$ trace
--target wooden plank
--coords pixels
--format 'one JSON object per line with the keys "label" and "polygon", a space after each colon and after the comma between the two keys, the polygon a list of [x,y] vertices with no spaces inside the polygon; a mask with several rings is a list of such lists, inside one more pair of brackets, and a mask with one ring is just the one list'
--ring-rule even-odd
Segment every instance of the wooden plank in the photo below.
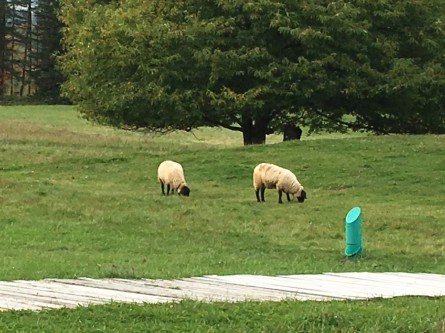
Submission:
{"label": "wooden plank", "polygon": [[0,299],[20,304],[28,304],[39,307],[40,308],[58,308],[63,307],[59,304],[55,304],[51,302],[52,301],[41,297],[30,295],[23,295],[15,293],[16,292],[1,291],[0,294]]}
{"label": "wooden plank", "polygon": [[[136,279],[132,282],[134,283],[121,281],[114,279],[99,279],[101,280],[86,278],[80,278],[78,279],[69,280],[69,284],[78,286],[89,287],[100,289],[109,290],[134,294],[138,294],[150,296],[154,299],[161,301],[177,301],[181,298],[182,294],[180,290],[170,289],[148,285],[144,286],[136,283]],[[64,282],[57,281],[60,283],[68,283],[68,281]]]}
{"label": "wooden plank", "polygon": [[17,287],[17,284],[11,283],[0,282],[0,295],[4,296],[8,296],[14,297],[18,299],[29,299],[50,308],[55,307],[62,307],[64,306],[71,307],[75,306],[79,303],[69,300],[60,299],[49,293],[43,294],[35,290],[24,288]]}
{"label": "wooden plank", "polygon": [[4,298],[8,296],[12,299],[16,299],[28,300],[33,302],[33,304],[39,304],[45,307],[49,308],[70,307],[74,307],[79,305],[80,303],[78,302],[62,299],[50,296],[41,295],[39,294],[18,292],[17,290],[10,290],[2,289],[0,292],[0,297]]}
{"label": "wooden plank", "polygon": [[110,302],[111,301],[117,301],[133,303],[159,303],[168,302],[172,300],[171,298],[162,296],[150,295],[145,295],[137,293],[106,289],[91,287],[87,286],[83,286],[79,280],[75,279],[47,279],[44,281],[49,281],[55,284],[60,285],[60,288],[63,288],[67,291],[83,295],[87,295]]}
{"label": "wooden plank", "polygon": [[[325,274],[312,276],[310,278],[312,282],[318,281],[325,284],[329,281],[329,283],[335,284],[335,290],[342,289],[342,290],[359,291],[365,290],[369,297],[391,297],[405,295],[413,290],[413,286],[402,283],[397,285],[385,283],[373,280],[358,280],[350,277],[339,275],[332,275]],[[422,295],[437,295],[441,291],[437,287],[426,284],[417,285],[415,291]],[[303,276],[287,276],[282,278],[294,280],[301,280]],[[445,288],[445,284],[441,286]]]}
{"label": "wooden plank", "polygon": [[294,292],[275,290],[271,290],[266,288],[244,285],[226,281],[214,279],[211,277],[203,276],[205,277],[196,277],[192,278],[184,279],[183,280],[191,282],[198,283],[204,286],[213,286],[226,289],[226,290],[238,292],[242,294],[264,295],[269,296],[275,296],[279,298],[283,298],[295,296]]}
{"label": "wooden plank", "polygon": [[441,278],[435,277],[429,275],[409,273],[395,272],[386,272],[385,275],[390,276],[394,276],[402,279],[406,279],[418,281],[429,285],[439,286],[445,287],[445,275]]}
{"label": "wooden plank", "polygon": [[241,294],[234,292],[230,293],[230,289],[219,286],[209,286],[195,282],[190,281],[178,280],[168,281],[167,279],[162,281],[158,281],[157,283],[162,286],[172,288],[178,288],[184,293],[183,298],[206,301],[240,301],[248,299],[245,294]]}
{"label": "wooden plank", "polygon": [[377,285],[372,286],[363,284],[353,283],[342,277],[314,276],[309,278],[303,279],[300,277],[279,277],[285,281],[291,281],[297,285],[306,287],[309,286],[314,289],[321,290],[331,290],[336,293],[343,295],[346,297],[350,295],[369,298],[380,297],[392,297],[394,290],[393,288],[388,288]]}
{"label": "wooden plank", "polygon": [[[415,285],[422,286],[430,288],[436,288],[440,290],[445,290],[445,277],[442,282],[436,279],[431,280],[420,276],[416,274],[410,274],[406,273],[402,274],[394,273],[382,273],[384,274],[374,275],[370,276],[369,274],[361,276],[363,277],[358,276],[362,281],[369,281],[372,277],[373,281],[377,281],[378,283],[383,284],[387,282],[406,285]],[[357,275],[353,278],[357,279]],[[365,279],[361,278],[365,277]]]}
{"label": "wooden plank", "polygon": [[[295,285],[306,288],[306,287],[324,292],[328,290],[332,290],[341,295],[346,297],[353,296],[373,298],[378,297],[392,297],[399,294],[407,294],[412,290],[412,286],[403,285],[391,286],[383,289],[379,287],[373,288],[368,287],[358,284],[352,284],[345,282],[347,281],[342,282],[337,279],[332,280],[332,278],[321,276],[303,276],[297,276],[293,278],[287,277],[286,278],[280,277],[270,279],[270,281],[275,280],[274,284],[281,285],[283,284],[288,285]],[[418,286],[417,292],[421,295],[435,292],[435,289]]]}
{"label": "wooden plank", "polygon": [[432,283],[423,279],[419,279],[414,276],[405,275],[401,276],[397,275],[382,273],[348,273],[344,274],[336,273],[331,273],[330,275],[342,276],[354,279],[359,283],[365,283],[362,281],[373,281],[383,286],[397,290],[402,290],[402,293],[407,296],[445,296],[445,283],[437,283],[437,281]]}
{"label": "wooden plank", "polygon": [[[75,286],[71,286],[63,284],[51,283],[51,288],[49,289],[58,292],[62,292],[70,294],[72,299],[78,299],[80,304],[86,304],[90,303],[97,304],[103,304],[110,301],[110,296],[100,295],[89,289],[81,288],[83,287],[76,288]],[[48,281],[42,281],[46,286],[46,288],[50,287],[47,285]]]}
{"label": "wooden plank", "polygon": [[[445,284],[441,285],[442,284],[433,285],[417,280],[403,279],[405,280],[399,280],[383,275],[378,275],[374,276],[364,275],[360,277],[348,275],[349,276],[340,276],[345,279],[350,279],[352,284],[362,285],[372,292],[376,291],[385,292],[385,290],[393,290],[393,296],[445,296]],[[338,276],[340,275],[336,274],[334,275]],[[391,296],[391,293],[387,294]]]}
{"label": "wooden plank", "polygon": [[[378,273],[365,273],[367,274],[359,273],[323,273],[323,276],[333,276],[346,279],[350,279],[352,281],[358,281],[358,283],[376,283],[381,285],[383,280],[384,283],[384,278],[382,274]],[[403,274],[399,273],[394,273],[394,276],[402,276],[408,278],[413,281],[420,281],[421,283],[435,286],[440,287],[445,287],[445,278],[444,276],[441,282],[438,278],[430,279],[425,278],[418,274],[404,273]],[[288,276],[291,278],[294,276]]]}
{"label": "wooden plank", "polygon": [[206,277],[193,277],[191,278],[186,278],[178,280],[151,280],[143,279],[149,284],[155,284],[162,287],[178,289],[188,291],[203,290],[208,292],[219,291],[226,293],[232,293],[235,295],[242,296],[242,298],[249,294],[257,295],[261,293],[279,299],[293,295],[295,293],[285,291],[281,292],[282,297],[279,296],[280,292],[275,290],[269,290],[264,288],[260,288],[242,285],[239,285],[224,281],[214,281],[210,278]]}
{"label": "wooden plank", "polygon": [[7,299],[2,296],[1,295],[0,304],[0,311],[17,310],[28,310],[37,311],[42,309],[42,307],[33,304],[17,302],[15,299],[11,298]]}
{"label": "wooden plank", "polygon": [[[227,291],[222,286],[218,286],[216,291],[206,287],[204,283],[193,283],[193,281],[177,280],[158,280],[138,281],[126,280],[125,283],[141,286],[141,287],[158,288],[162,290],[168,290],[169,293],[174,292],[175,294],[183,299],[188,299],[207,300],[212,299],[216,301],[226,300],[231,301],[236,300],[241,297],[230,290],[230,296]],[[246,295],[241,295],[244,300]]]}
{"label": "wooden plank", "polygon": [[197,277],[197,278],[182,279],[181,283],[186,286],[190,290],[196,290],[196,288],[207,290],[211,290],[216,293],[216,292],[242,300],[261,300],[278,301],[286,299],[293,299],[297,296],[295,293],[279,291],[272,291],[268,289],[248,286],[242,286],[231,283],[217,281],[217,282],[209,279]]}
{"label": "wooden plank", "polygon": [[212,276],[216,280],[226,281],[243,285],[272,289],[272,290],[289,291],[297,294],[307,294],[325,298],[338,299],[366,299],[366,297],[354,295],[346,295],[334,292],[331,290],[325,289],[318,287],[314,287],[310,284],[286,282],[284,283],[278,280],[274,277],[255,275],[235,275],[231,276]]}
{"label": "wooden plank", "polygon": [[370,297],[369,293],[361,286],[350,287],[350,285],[336,281],[331,281],[327,280],[317,279],[312,276],[302,276],[297,279],[291,279],[280,277],[273,277],[270,279],[266,278],[265,280],[273,283],[278,286],[285,285],[305,290],[309,290],[315,293],[323,295],[333,295],[339,297],[343,299],[366,299]]}
{"label": "wooden plank", "polygon": [[180,283],[176,282],[180,280],[153,280],[149,279],[137,280],[115,279],[128,285],[132,285],[137,286],[144,288],[158,288],[166,292],[182,298],[186,298],[190,295],[190,291],[187,287],[185,289],[183,285],[181,289]]}
{"label": "wooden plank", "polygon": [[[295,292],[299,294],[308,294],[315,295],[319,297],[328,297],[332,299],[344,299],[349,298],[358,299],[362,299],[366,298],[365,295],[352,295],[348,294],[346,295],[342,293],[332,291],[332,289],[319,284],[315,284],[307,278],[298,281],[286,280],[282,280],[276,277],[260,276],[244,276],[241,281],[238,276],[234,276],[234,279],[240,283],[259,286],[272,289],[273,290],[287,290]],[[229,278],[232,282],[233,278]]]}
{"label": "wooden plank", "polygon": [[[444,281],[445,279],[445,274],[427,273],[414,273],[418,276],[421,277],[425,277],[429,279],[438,279],[436,280]],[[398,274],[411,274],[413,273],[408,273],[398,272]]]}
{"label": "wooden plank", "polygon": [[[203,297],[216,296],[215,291],[224,298],[226,297],[230,299],[237,298],[247,298],[250,290],[245,288],[238,290],[232,286],[228,287],[222,285],[218,285],[213,288],[206,287],[204,283],[197,281],[195,282],[194,278],[178,280],[148,280],[146,284],[144,281],[117,279],[113,279],[97,280],[85,278],[80,278],[75,281],[70,282],[80,285],[114,289],[136,292],[146,294],[151,294],[156,293],[158,296],[160,292],[176,298],[184,298],[197,296],[199,299],[199,294],[204,292]],[[276,295],[272,293],[266,296],[277,298]],[[259,289],[254,290],[254,295],[260,291]]]}
{"label": "wooden plank", "polygon": [[[427,275],[423,278],[416,277],[417,274],[409,274],[407,273],[403,274],[399,274],[387,272],[380,273],[360,272],[348,272],[346,273],[328,273],[331,275],[346,276],[353,277],[360,280],[369,280],[387,282],[393,282],[397,283],[404,282],[411,282],[416,279],[419,280],[424,281],[427,279]],[[433,281],[440,281],[436,277]]]}
{"label": "wooden plank", "polygon": [[42,297],[47,297],[53,299],[57,302],[58,298],[60,300],[66,301],[66,303],[77,304],[84,304],[88,303],[95,304],[104,303],[92,297],[77,295],[73,295],[67,292],[62,288],[55,286],[49,285],[44,281],[21,281],[20,280],[6,283],[4,282],[0,282],[0,292],[6,290],[17,294],[30,295],[34,295]]}
{"label": "wooden plank", "polygon": [[36,305],[29,301],[29,299],[25,298],[18,297],[17,295],[11,295],[5,294],[0,292],[0,309],[5,310],[28,310],[26,309],[34,310],[39,310],[43,308],[42,306]]}
{"label": "wooden plank", "polygon": [[215,279],[214,276],[206,276],[202,277],[196,277],[191,279],[200,281],[201,283],[221,285],[227,285],[228,288],[241,288],[241,290],[247,289],[248,290],[255,295],[259,296],[264,295],[275,296],[279,300],[293,299],[302,300],[328,300],[333,299],[328,297],[320,297],[320,295],[315,295],[303,293],[297,293],[294,291],[281,290],[259,287],[234,283],[233,281],[231,282],[218,279]]}

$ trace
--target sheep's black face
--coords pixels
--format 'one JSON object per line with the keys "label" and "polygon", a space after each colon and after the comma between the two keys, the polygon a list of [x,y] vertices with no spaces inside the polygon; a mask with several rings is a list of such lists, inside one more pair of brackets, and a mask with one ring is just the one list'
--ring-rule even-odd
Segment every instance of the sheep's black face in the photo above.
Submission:
{"label": "sheep's black face", "polygon": [[180,194],[184,196],[188,196],[187,197],[190,195],[190,189],[186,186],[185,186],[180,190]]}
{"label": "sheep's black face", "polygon": [[297,198],[297,199],[299,203],[303,203],[307,197],[306,192],[304,190],[300,193],[302,194],[298,197]]}

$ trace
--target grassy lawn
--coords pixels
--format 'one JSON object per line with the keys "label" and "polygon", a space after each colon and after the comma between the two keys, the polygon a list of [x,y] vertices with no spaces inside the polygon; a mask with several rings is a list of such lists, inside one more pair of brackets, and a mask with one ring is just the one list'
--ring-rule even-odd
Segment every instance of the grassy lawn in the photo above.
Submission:
{"label": "grassy lawn", "polygon": [[144,306],[117,304],[80,308],[76,310],[54,310],[35,313],[29,311],[0,313],[0,332],[52,332],[56,333],[93,332],[203,332],[286,332],[290,333],[301,332],[324,333],[328,332],[407,333],[443,333],[445,328],[445,307],[440,299],[420,299],[402,298],[383,301],[376,300],[365,302],[348,301],[326,302],[304,302],[256,303],[252,302],[231,304],[227,303],[208,304],[188,301],[177,304],[146,305]]}
{"label": "grassy lawn", "polygon": [[[0,192],[1,216],[0,249],[1,253],[0,280],[80,277],[173,278],[217,274],[288,274],[357,271],[393,271],[445,273],[445,185],[445,136],[370,136],[362,134],[303,135],[303,141],[282,143],[280,135],[268,136],[268,145],[243,147],[240,133],[205,128],[189,133],[176,133],[162,136],[125,132],[90,124],[79,118],[71,106],[0,106]],[[37,313],[13,312],[0,314],[0,331],[85,332],[160,331],[219,332],[275,331],[294,332],[445,332],[445,306],[435,299],[406,298],[402,299],[369,302],[205,304],[186,302],[174,305],[147,306],[115,305]],[[304,204],[290,203],[278,204],[278,194],[272,190],[266,190],[266,203],[257,205],[252,186],[252,171],[257,164],[264,161],[278,164],[294,171],[308,193],[308,199]],[[189,199],[177,196],[161,197],[156,175],[157,164],[166,159],[173,159],[183,164],[188,184],[192,191]],[[344,216],[354,206],[362,207],[364,254],[359,260],[346,260],[344,254]]]}

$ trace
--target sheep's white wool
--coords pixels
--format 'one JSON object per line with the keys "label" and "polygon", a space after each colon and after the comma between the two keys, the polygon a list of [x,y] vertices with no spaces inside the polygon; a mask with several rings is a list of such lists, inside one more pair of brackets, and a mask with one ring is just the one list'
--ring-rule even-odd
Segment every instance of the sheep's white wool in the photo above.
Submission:
{"label": "sheep's white wool", "polygon": [[183,167],[178,163],[170,160],[166,160],[159,165],[158,170],[158,180],[162,183],[166,185],[170,185],[171,188],[179,192],[184,186],[187,186],[184,175]]}
{"label": "sheep's white wool", "polygon": [[253,185],[256,192],[261,188],[274,189],[280,190],[286,193],[296,195],[294,196],[299,196],[304,189],[297,179],[295,175],[289,170],[270,163],[261,163],[255,167],[253,174]]}

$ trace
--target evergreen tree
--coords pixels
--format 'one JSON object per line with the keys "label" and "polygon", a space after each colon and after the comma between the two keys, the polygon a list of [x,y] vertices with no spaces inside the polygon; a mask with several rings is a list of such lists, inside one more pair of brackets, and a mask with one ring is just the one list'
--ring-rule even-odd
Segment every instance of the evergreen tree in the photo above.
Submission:
{"label": "evergreen tree", "polygon": [[17,87],[16,94],[20,96],[24,95],[26,86],[30,87],[31,83],[30,76],[31,69],[29,65],[30,54],[32,45],[32,0],[14,0],[14,28],[13,33],[15,48],[16,49],[14,60],[15,75],[14,82]]}
{"label": "evergreen tree", "polygon": [[9,56],[8,53],[8,43],[7,41],[9,37],[10,33],[7,22],[7,18],[9,17],[8,12],[9,14],[9,8],[7,0],[0,0],[0,96],[4,94],[7,77],[8,69],[9,68],[8,63]]}
{"label": "evergreen tree", "polygon": [[199,126],[219,126],[243,132],[244,144],[264,143],[267,134],[294,120],[315,130],[364,129],[379,133],[445,133],[445,127],[445,10],[441,0],[421,0],[413,1],[391,0],[329,1],[215,0],[211,1],[189,0],[178,1],[128,0],[105,3],[88,0],[63,0],[62,17],[66,25],[65,44],[69,52],[60,59],[68,80],[64,86],[65,94],[78,104],[83,115],[89,119],[116,126],[152,130],[190,129]]}
{"label": "evergreen tree", "polygon": [[62,36],[62,23],[58,20],[59,0],[39,0],[34,11],[36,18],[35,35],[35,47],[31,55],[33,66],[32,78],[37,90],[35,95],[49,102],[61,102],[60,93],[60,86],[63,81],[63,77],[56,65],[57,56],[62,52],[61,40]]}

